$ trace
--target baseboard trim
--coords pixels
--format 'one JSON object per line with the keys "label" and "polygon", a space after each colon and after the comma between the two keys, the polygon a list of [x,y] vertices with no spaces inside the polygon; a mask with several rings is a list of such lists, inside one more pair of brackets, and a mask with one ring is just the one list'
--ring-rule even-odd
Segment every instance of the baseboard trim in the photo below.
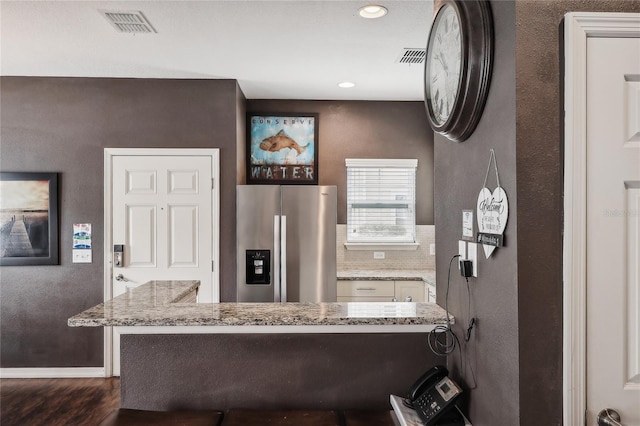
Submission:
{"label": "baseboard trim", "polygon": [[55,367],[53,368],[0,368],[0,378],[82,378],[105,377],[105,369],[102,367]]}

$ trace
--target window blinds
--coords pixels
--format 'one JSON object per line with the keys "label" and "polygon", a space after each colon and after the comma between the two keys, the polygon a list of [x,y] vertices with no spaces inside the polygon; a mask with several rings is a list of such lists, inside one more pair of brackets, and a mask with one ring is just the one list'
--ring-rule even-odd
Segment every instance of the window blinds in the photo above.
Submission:
{"label": "window blinds", "polygon": [[415,195],[417,160],[413,159],[404,160],[394,159],[347,159],[347,242],[358,243],[415,243]]}

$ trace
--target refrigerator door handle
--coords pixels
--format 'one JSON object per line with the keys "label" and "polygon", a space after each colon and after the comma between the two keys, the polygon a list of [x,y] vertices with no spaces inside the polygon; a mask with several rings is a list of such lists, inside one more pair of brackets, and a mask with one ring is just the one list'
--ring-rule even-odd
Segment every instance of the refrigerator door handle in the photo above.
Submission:
{"label": "refrigerator door handle", "polygon": [[280,232],[281,236],[281,251],[280,272],[281,302],[287,302],[287,225],[286,216],[282,214],[281,219],[281,228]]}
{"label": "refrigerator door handle", "polygon": [[280,289],[280,243],[281,239],[280,230],[280,215],[274,215],[274,241],[273,245],[274,249],[273,262],[273,273],[274,277],[273,281],[274,295],[274,302],[280,302],[281,298]]}

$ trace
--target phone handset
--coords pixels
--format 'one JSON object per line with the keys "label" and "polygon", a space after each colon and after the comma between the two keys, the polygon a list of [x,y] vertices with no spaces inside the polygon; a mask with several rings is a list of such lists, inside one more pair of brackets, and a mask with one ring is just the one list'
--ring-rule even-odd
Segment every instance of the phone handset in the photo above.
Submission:
{"label": "phone handset", "polygon": [[445,367],[440,365],[436,365],[423,374],[414,384],[411,388],[408,396],[409,400],[414,401],[436,382],[439,379],[448,375],[448,371]]}
{"label": "phone handset", "polygon": [[430,426],[435,425],[437,420],[450,409],[454,407],[455,401],[462,392],[459,386],[448,377],[448,371],[445,366],[437,365],[429,370],[415,382],[410,391],[408,397],[417,413],[426,426]]}

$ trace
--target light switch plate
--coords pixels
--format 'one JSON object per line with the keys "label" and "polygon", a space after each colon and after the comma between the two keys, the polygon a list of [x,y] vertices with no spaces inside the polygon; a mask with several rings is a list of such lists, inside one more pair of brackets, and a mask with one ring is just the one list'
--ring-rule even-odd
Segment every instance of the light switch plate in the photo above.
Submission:
{"label": "light switch plate", "polygon": [[72,252],[72,263],[92,263],[92,250],[90,249],[73,249]]}
{"label": "light switch plate", "polygon": [[461,261],[463,259],[467,259],[467,253],[466,248],[467,242],[465,241],[459,240],[458,245],[459,249],[458,253],[460,257]]}
{"label": "light switch plate", "polygon": [[469,242],[467,248],[467,258],[472,261],[473,265],[473,277],[478,277],[478,244],[476,243]]}
{"label": "light switch plate", "polygon": [[[467,259],[467,242],[465,241],[459,240],[458,247],[459,245],[459,253],[458,251],[459,256],[460,256],[458,260]],[[458,261],[458,267],[460,270],[460,266]]]}
{"label": "light switch plate", "polygon": [[430,243],[429,247],[430,255],[432,255],[432,256],[436,255],[436,247],[435,243]]}

